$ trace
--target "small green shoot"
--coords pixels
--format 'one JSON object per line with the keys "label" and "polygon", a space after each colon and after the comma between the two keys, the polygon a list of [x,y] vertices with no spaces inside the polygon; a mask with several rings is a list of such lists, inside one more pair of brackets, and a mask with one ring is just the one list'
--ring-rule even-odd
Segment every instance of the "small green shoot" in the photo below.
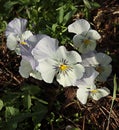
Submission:
{"label": "small green shoot", "polygon": [[115,98],[116,100],[116,96],[117,86],[116,75],[114,75],[113,84],[114,82],[114,89],[113,94],[112,101],[109,114],[107,125],[106,130],[109,130],[110,119],[111,115],[114,102]]}

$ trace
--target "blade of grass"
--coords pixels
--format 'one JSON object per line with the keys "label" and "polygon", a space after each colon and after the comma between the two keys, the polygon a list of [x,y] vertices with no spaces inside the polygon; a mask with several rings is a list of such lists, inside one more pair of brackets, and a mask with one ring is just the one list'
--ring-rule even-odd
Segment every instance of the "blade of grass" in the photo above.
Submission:
{"label": "blade of grass", "polygon": [[114,102],[114,101],[116,98],[117,84],[116,78],[116,74],[115,73],[113,81],[114,87],[113,94],[112,101],[109,114],[107,125],[106,130],[109,130],[110,119],[111,115]]}

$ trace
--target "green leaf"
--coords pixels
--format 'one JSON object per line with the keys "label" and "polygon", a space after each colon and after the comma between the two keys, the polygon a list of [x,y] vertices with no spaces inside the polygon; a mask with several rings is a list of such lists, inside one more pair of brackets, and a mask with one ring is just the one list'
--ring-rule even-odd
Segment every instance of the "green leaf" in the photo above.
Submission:
{"label": "green leaf", "polygon": [[90,2],[90,3],[93,9],[94,8],[99,8],[100,6],[101,5],[96,2]]}
{"label": "green leaf", "polygon": [[19,111],[20,110],[16,108],[11,106],[7,106],[9,107],[6,107],[5,114],[6,121],[10,119],[12,117],[16,115],[18,115]]}
{"label": "green leaf", "polygon": [[31,105],[32,105],[31,101],[31,97],[30,94],[25,94],[24,97],[24,104],[25,108],[30,109]]}
{"label": "green leaf", "polygon": [[29,92],[29,94],[34,95],[39,93],[41,89],[40,90],[39,86],[35,85],[29,85],[27,84],[25,85],[20,89],[25,92]]}
{"label": "green leaf", "polygon": [[14,124],[16,124],[23,121],[28,118],[31,118],[31,116],[35,125],[36,125],[41,122],[41,121],[44,117],[47,112],[47,107],[44,105],[40,104],[36,104],[35,107],[36,108],[33,113],[27,112],[28,113],[23,112],[25,113],[20,113],[15,116],[13,116],[15,117],[10,119],[6,122],[8,123],[3,124],[3,127],[7,129],[4,130],[15,130],[13,129],[12,129],[14,125],[15,128],[16,125]]}
{"label": "green leaf", "polygon": [[1,111],[4,105],[2,100],[0,98],[0,109]]}
{"label": "green leaf", "polygon": [[52,31],[55,32],[58,25],[57,23],[56,23],[52,25]]}
{"label": "green leaf", "polygon": [[83,0],[83,1],[85,5],[88,9],[91,9],[91,5],[89,1],[87,0]]}
{"label": "green leaf", "polygon": [[38,124],[35,124],[34,130],[40,130],[41,123],[36,123]]}
{"label": "green leaf", "polygon": [[62,23],[63,22],[64,12],[64,6],[62,6],[61,8],[60,6],[59,13],[59,23]]}
{"label": "green leaf", "polygon": [[4,6],[6,9],[6,10],[10,10],[14,5],[18,4],[18,1],[9,1],[5,3]]}
{"label": "green leaf", "polygon": [[27,106],[28,110],[31,106],[32,104],[31,101],[31,97],[29,93],[27,96],[27,103],[28,101]]}
{"label": "green leaf", "polygon": [[34,124],[37,124],[42,121],[42,120],[45,116],[45,114],[46,114],[48,110],[46,105],[44,105],[41,103],[35,103],[35,104],[32,109],[34,112],[37,112],[37,115],[32,116],[32,121],[33,119]]}
{"label": "green leaf", "polygon": [[[24,121],[25,119],[36,116],[37,118],[40,118],[40,119],[44,117],[44,115],[42,115],[42,114],[44,110],[38,112],[30,113],[29,111],[28,113],[20,113],[18,115],[14,116],[14,118],[9,119],[7,122],[3,124],[3,128],[4,128],[4,130],[16,130],[17,127],[17,123]],[[46,113],[45,114],[46,114]],[[43,116],[43,117],[42,116]]]}
{"label": "green leaf", "polygon": [[[18,102],[18,98],[19,98],[21,93],[19,92],[15,93],[13,92],[5,91],[5,94],[3,99],[4,105],[5,106],[10,106],[14,105],[15,102]],[[19,105],[19,104],[18,103],[18,105]]]}
{"label": "green leaf", "polygon": [[70,11],[64,16],[64,20],[63,22],[65,25],[68,21],[73,15],[76,11],[75,9],[74,11]]}
{"label": "green leaf", "polygon": [[20,3],[24,5],[27,5],[32,1],[28,0],[19,0],[19,4]]}
{"label": "green leaf", "polygon": [[3,126],[5,130],[16,130],[17,126],[17,122],[7,122],[9,123],[5,123],[7,124]]}
{"label": "green leaf", "polygon": [[31,18],[30,12],[28,8],[26,8],[26,12],[29,19]]}

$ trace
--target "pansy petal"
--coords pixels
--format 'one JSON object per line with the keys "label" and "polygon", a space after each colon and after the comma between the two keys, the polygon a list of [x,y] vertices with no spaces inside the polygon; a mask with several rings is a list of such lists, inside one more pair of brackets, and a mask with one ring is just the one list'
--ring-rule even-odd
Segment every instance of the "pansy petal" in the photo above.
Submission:
{"label": "pansy petal", "polygon": [[[72,75],[68,76],[70,75],[66,75],[62,73],[61,73],[57,75],[56,80],[57,78],[58,83],[64,87],[70,86],[74,83],[73,82],[72,80],[74,79],[73,76]],[[72,78],[73,78],[73,79],[72,79]]]}
{"label": "pansy petal", "polygon": [[32,68],[29,62],[23,59],[22,59],[20,64],[19,71],[20,75],[25,78],[28,78],[30,73],[32,70]]}
{"label": "pansy petal", "polygon": [[94,94],[90,96],[95,100],[97,100],[101,99],[101,98],[106,96],[110,94],[110,90],[108,88],[104,87],[96,90],[98,91]]}
{"label": "pansy petal", "polygon": [[65,47],[66,46],[61,46],[57,49],[56,54],[57,52],[56,56],[54,53],[54,57],[57,59],[66,59],[67,57],[67,53],[68,53]]}
{"label": "pansy petal", "polygon": [[110,65],[105,65],[107,66],[102,66],[103,71],[100,73],[99,74],[97,78],[98,81],[105,82],[110,75],[112,71],[112,66]]}
{"label": "pansy petal", "polygon": [[31,72],[30,75],[32,77],[39,80],[42,80],[41,73],[35,70]]}
{"label": "pansy petal", "polygon": [[10,22],[9,23],[7,26],[7,28],[5,34],[7,36],[12,33],[15,34],[22,34],[26,29],[27,20],[25,19],[19,18],[15,18]]}
{"label": "pansy petal", "polygon": [[96,47],[97,44],[95,40],[90,40],[90,42],[87,46],[87,50],[83,52],[87,53],[91,51],[94,51]]}
{"label": "pansy petal", "polygon": [[33,70],[35,69],[38,63],[39,62],[35,60],[37,59],[33,59],[35,58],[31,55],[22,55],[22,59],[23,59],[27,61],[28,61],[31,66]]}
{"label": "pansy petal", "polygon": [[[87,78],[91,78],[91,76],[95,73],[94,79],[100,74],[93,68],[95,67],[89,66],[89,67],[85,67],[85,72],[83,77],[84,79]],[[93,79],[92,81],[94,81]]]}
{"label": "pansy petal", "polygon": [[46,36],[47,35],[40,34],[36,34],[38,35],[34,35],[30,36],[25,42],[28,44],[24,45],[20,44],[20,46],[21,54],[27,56],[31,55],[32,56],[31,52],[36,45],[42,38]]}
{"label": "pansy petal", "polygon": [[[67,60],[71,62],[68,63],[72,64],[73,63],[77,63],[82,62],[82,59],[80,55],[78,55],[80,54],[75,51],[70,51],[68,52],[67,53]],[[71,59],[72,59],[72,60],[71,61]]]}
{"label": "pansy petal", "polygon": [[82,43],[84,39],[84,36],[83,36],[79,34],[77,36],[76,34],[73,38],[73,42],[75,47],[80,48],[80,46]]}
{"label": "pansy petal", "polygon": [[101,37],[99,33],[95,30],[90,29],[87,33],[87,37],[91,38],[89,39],[99,40]]}
{"label": "pansy petal", "polygon": [[32,50],[40,40],[46,36],[48,35],[42,34],[36,34],[38,35],[33,35],[29,37],[26,41],[30,47]]}
{"label": "pansy petal", "polygon": [[84,78],[84,80],[87,84],[89,86],[93,86],[95,80],[99,73],[97,71],[93,71],[92,75],[90,77]]}
{"label": "pansy petal", "polygon": [[10,34],[7,39],[7,47],[11,50],[15,50],[15,49],[17,45],[17,41],[16,37],[12,34]]}
{"label": "pansy petal", "polygon": [[104,53],[97,53],[96,56],[96,60],[102,65],[107,65],[112,61],[111,57]]}
{"label": "pansy petal", "polygon": [[86,88],[85,90],[85,87],[83,88],[84,87],[80,88],[80,86],[77,90],[77,91],[76,95],[78,99],[82,104],[86,104],[87,103],[88,95],[89,97],[89,93]]}
{"label": "pansy petal", "polygon": [[48,36],[44,37],[43,37],[38,43],[32,51],[32,53],[34,57],[34,58],[39,59],[39,60],[50,56],[53,52],[57,50],[58,46],[58,41],[55,39],[51,38]]}
{"label": "pansy petal", "polygon": [[15,49],[15,51],[17,55],[21,55],[21,51],[19,47],[19,45],[17,45]]}
{"label": "pansy petal", "polygon": [[83,58],[82,62],[83,66],[91,66],[89,65],[94,66],[95,66],[99,64],[99,63],[96,58],[96,53],[94,51],[90,51],[90,52],[83,54],[82,55],[82,60]]}
{"label": "pansy petal", "polygon": [[104,66],[103,67],[105,71],[105,73],[102,73],[107,77],[111,74],[112,70],[112,65],[108,64],[110,65]]}
{"label": "pansy petal", "polygon": [[91,42],[88,46],[87,44],[86,50],[85,48],[82,53],[87,53],[91,51],[94,51],[96,47],[97,44],[95,40],[91,40]]}
{"label": "pansy petal", "polygon": [[56,70],[55,66],[52,66],[56,64],[52,59],[44,59],[46,60],[41,60],[43,61],[39,60],[39,64],[36,68],[36,70],[40,72],[42,77],[44,81],[48,83],[52,83],[55,75],[57,73]]}
{"label": "pansy petal", "polygon": [[33,35],[31,31],[25,31],[22,35],[23,40],[27,40],[29,37]]}
{"label": "pansy petal", "polygon": [[74,72],[76,76],[75,79],[81,79],[83,77],[85,70],[85,68],[80,64],[76,64],[74,67]]}
{"label": "pansy petal", "polygon": [[90,24],[88,23],[89,22],[84,19],[80,19],[78,20],[77,20],[68,26],[68,31],[76,34],[80,34],[85,31],[88,31],[90,28]]}

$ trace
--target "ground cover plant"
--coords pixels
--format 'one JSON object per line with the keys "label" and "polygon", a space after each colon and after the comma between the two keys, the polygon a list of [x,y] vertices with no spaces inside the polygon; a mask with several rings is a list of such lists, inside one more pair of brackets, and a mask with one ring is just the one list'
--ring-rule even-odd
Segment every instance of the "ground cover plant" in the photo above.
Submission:
{"label": "ground cover plant", "polygon": [[119,4],[117,0],[112,1],[108,0],[104,1],[82,0],[78,1],[72,0],[65,1],[51,0],[42,1],[44,0],[17,0],[19,1],[12,0],[8,1],[0,1],[1,4],[3,5],[0,10],[0,39],[1,37],[0,46],[0,130],[25,130],[29,129],[34,130],[115,130],[119,128],[119,87],[118,83],[119,73],[119,50],[118,46],[119,40],[118,38],[119,34],[118,30],[119,28],[119,15],[118,8]]}

